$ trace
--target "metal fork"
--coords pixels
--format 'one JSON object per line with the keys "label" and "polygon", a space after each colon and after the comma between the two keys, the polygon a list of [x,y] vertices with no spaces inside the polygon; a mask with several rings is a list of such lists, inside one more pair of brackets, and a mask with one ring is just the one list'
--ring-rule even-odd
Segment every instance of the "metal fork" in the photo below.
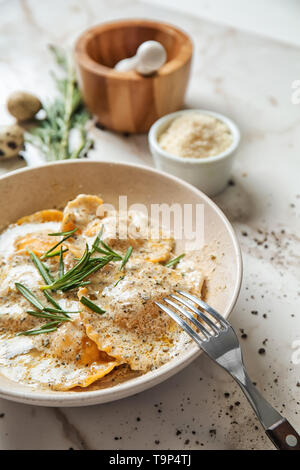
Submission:
{"label": "metal fork", "polygon": [[[158,307],[167,314],[187,333],[206,354],[230,374],[239,385],[247,398],[263,427],[267,435],[278,449],[285,450],[300,450],[300,436],[286,419],[282,416],[266,401],[253,384],[246,372],[243,362],[242,353],[236,333],[230,324],[215,310],[202,300],[186,292],[179,290],[177,292],[180,296],[174,294],[162,299],[168,306],[159,302],[155,302]],[[201,336],[185,321],[174,310],[179,312],[191,322],[201,334]],[[200,323],[196,317],[200,318]]]}

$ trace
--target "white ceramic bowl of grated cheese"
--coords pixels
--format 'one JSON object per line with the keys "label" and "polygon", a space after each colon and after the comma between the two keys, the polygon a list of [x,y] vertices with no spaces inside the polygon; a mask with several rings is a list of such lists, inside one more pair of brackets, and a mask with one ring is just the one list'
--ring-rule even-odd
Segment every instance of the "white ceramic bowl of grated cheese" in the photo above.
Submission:
{"label": "white ceramic bowl of grated cheese", "polygon": [[156,121],[152,126],[149,132],[149,144],[156,168],[181,178],[200,189],[209,196],[213,196],[224,190],[230,178],[233,162],[240,139],[240,133],[238,128],[232,120],[218,113],[200,109],[188,109],[169,114]]}

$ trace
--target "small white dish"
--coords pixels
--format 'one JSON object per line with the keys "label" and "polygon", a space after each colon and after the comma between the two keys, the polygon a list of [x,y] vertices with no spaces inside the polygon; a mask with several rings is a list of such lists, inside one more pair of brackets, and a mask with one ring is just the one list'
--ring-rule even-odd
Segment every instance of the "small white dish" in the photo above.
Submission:
{"label": "small white dish", "polygon": [[[191,109],[180,111],[166,115],[155,122],[150,129],[148,136],[149,144],[156,168],[163,171],[183,179],[201,190],[209,196],[213,196],[224,190],[230,177],[233,162],[240,139],[240,133],[238,128],[232,120],[221,114],[210,111],[199,109]],[[197,113],[211,116],[225,123],[231,131],[233,138],[232,144],[223,152],[215,156],[211,156],[206,158],[184,158],[172,155],[162,149],[158,142],[158,138],[169,126],[174,119],[186,113]]]}

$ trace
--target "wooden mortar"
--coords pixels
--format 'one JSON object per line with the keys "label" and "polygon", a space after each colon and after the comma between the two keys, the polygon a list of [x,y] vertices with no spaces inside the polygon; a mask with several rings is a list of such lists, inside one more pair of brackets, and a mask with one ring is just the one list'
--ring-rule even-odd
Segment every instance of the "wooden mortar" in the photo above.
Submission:
{"label": "wooden mortar", "polygon": [[[139,133],[145,133],[156,120],[166,114],[176,111],[182,107],[189,77],[193,48],[191,40],[184,32],[171,25],[159,22],[140,19],[130,19],[103,24],[93,27],[82,34],[77,41],[75,47],[75,55],[79,76],[79,80],[85,102],[91,113],[96,116],[100,124],[107,128],[118,132]],[[145,77],[134,71],[124,72],[119,72],[113,69],[114,65],[120,60],[129,57],[134,56],[139,45],[148,40],[155,40],[159,42],[165,47],[167,54],[167,61],[157,72],[150,76]]]}

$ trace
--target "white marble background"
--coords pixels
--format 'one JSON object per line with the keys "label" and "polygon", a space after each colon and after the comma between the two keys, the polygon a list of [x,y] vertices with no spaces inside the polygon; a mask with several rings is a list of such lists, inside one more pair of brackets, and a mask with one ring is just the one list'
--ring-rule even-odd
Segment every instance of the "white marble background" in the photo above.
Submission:
{"label": "white marble background", "polygon": [[238,28],[250,32],[266,36],[270,38],[286,42],[290,44],[300,45],[299,23],[300,7],[299,0],[251,0],[251,2],[244,0],[184,0],[184,2],[180,0],[144,0],[146,3],[159,5],[161,7],[169,8],[213,21],[221,24]]}
{"label": "white marble background", "polygon": [[[240,296],[230,320],[241,336],[241,328],[248,336],[242,342],[246,365],[253,380],[271,403],[300,430],[300,366],[292,362],[292,342],[300,339],[299,305],[300,295],[299,277],[300,189],[300,105],[291,104],[291,82],[300,78],[300,49],[187,16],[130,0],[43,0],[1,0],[0,5],[0,124],[10,123],[10,118],[5,109],[5,101],[9,93],[17,89],[32,91],[44,98],[54,93],[49,73],[52,63],[45,46],[50,42],[66,46],[72,44],[80,32],[92,24],[123,17],[146,17],[172,22],[189,32],[195,42],[195,57],[192,76],[186,99],[186,106],[206,108],[230,115],[241,128],[243,138],[233,176],[233,184],[215,200],[224,210],[233,224],[240,239],[244,262],[244,279]],[[272,449],[245,399],[238,388],[226,374],[202,355],[184,371],[153,389],[117,402],[93,407],[60,409],[41,408],[0,400],[0,449],[153,449]],[[152,164],[145,136],[125,138],[94,128],[96,143],[93,158]],[[1,164],[0,173],[22,165],[20,160]],[[265,355],[257,354],[260,347],[265,347]]]}

